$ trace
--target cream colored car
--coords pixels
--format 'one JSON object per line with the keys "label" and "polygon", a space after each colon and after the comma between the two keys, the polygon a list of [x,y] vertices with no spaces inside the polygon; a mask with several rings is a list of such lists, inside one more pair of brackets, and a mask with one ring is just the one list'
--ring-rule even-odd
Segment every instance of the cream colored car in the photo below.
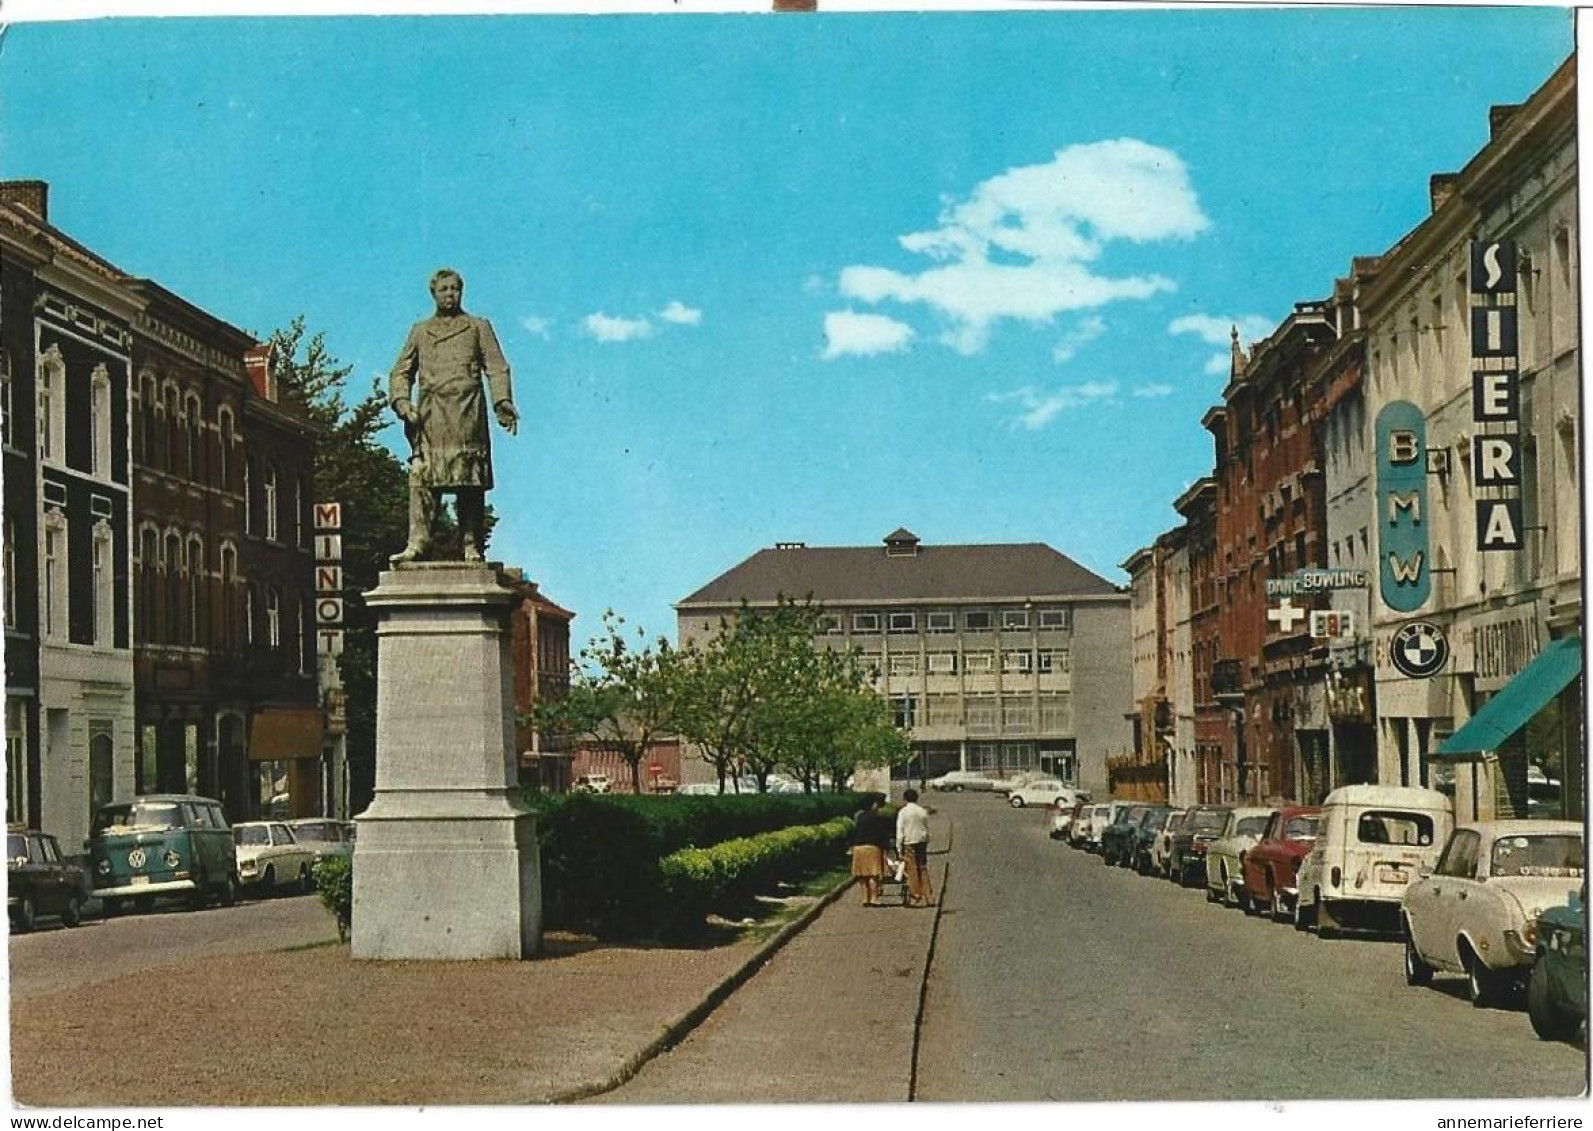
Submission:
{"label": "cream colored car", "polygon": [[1499,1003],[1529,972],[1536,956],[1536,920],[1544,910],[1565,904],[1583,885],[1585,873],[1584,830],[1577,821],[1509,820],[1461,825],[1454,830],[1435,869],[1411,885],[1403,900],[1401,920],[1405,942],[1405,971],[1408,984],[1425,985],[1437,971],[1466,975],[1470,999],[1478,1007]]}
{"label": "cream colored car", "polygon": [[1206,863],[1207,900],[1211,902],[1220,902],[1227,906],[1244,906],[1243,861],[1245,853],[1258,842],[1277,807],[1235,807],[1229,813],[1223,830],[1207,850]]}
{"label": "cream colored car", "polygon": [[317,855],[313,846],[300,842],[286,823],[278,821],[241,822],[233,826],[239,881],[246,888],[268,895],[281,890],[310,891],[312,883],[311,871]]}

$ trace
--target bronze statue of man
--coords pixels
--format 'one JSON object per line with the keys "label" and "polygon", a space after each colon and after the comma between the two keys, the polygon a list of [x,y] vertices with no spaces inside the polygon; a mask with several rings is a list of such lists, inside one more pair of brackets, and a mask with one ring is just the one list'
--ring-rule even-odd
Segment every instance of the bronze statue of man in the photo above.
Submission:
{"label": "bronze statue of man", "polygon": [[432,275],[429,288],[436,305],[436,314],[413,325],[390,375],[390,404],[403,422],[412,450],[409,469],[409,530],[406,548],[391,559],[395,565],[423,558],[430,549],[432,521],[442,491],[455,492],[465,562],[481,562],[485,543],[485,492],[493,485],[487,405],[482,391],[485,376],[493,412],[500,425],[511,435],[517,433],[518,415],[513,403],[509,367],[489,321],[462,310],[463,279],[457,272],[445,267]]}

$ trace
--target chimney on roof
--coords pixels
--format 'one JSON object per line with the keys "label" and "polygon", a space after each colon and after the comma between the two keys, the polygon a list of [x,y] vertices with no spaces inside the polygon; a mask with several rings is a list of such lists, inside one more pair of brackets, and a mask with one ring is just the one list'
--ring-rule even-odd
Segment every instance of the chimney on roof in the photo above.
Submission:
{"label": "chimney on roof", "polygon": [[0,182],[0,200],[30,212],[41,221],[48,222],[48,199],[49,183],[41,180],[9,180]]}
{"label": "chimney on roof", "polygon": [[918,556],[920,539],[914,534],[905,528],[899,528],[884,538],[886,550],[886,556]]}
{"label": "chimney on roof", "polygon": [[1489,112],[1490,140],[1498,136],[1500,132],[1513,118],[1520,108],[1520,104],[1498,104],[1490,107]]}
{"label": "chimney on roof", "polygon": [[1429,180],[1429,189],[1431,209],[1435,214],[1453,194],[1460,175],[1455,173],[1439,173],[1431,176]]}
{"label": "chimney on roof", "polygon": [[806,548],[806,543],[801,541],[782,541],[775,544],[775,550],[794,550]]}

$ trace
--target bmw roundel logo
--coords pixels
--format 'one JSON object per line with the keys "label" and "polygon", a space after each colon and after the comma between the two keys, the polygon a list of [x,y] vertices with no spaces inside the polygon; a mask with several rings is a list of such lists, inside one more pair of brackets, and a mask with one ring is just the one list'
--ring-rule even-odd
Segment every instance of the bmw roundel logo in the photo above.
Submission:
{"label": "bmw roundel logo", "polygon": [[1415,679],[1428,678],[1440,671],[1446,665],[1449,655],[1449,647],[1443,632],[1436,626],[1426,621],[1413,621],[1402,626],[1393,636],[1390,647],[1390,659],[1395,668],[1405,676]]}

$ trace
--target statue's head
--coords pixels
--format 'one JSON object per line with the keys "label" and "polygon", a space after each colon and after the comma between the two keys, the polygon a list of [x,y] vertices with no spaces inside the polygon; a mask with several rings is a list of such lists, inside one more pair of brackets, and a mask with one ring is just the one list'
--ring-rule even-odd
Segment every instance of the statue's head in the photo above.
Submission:
{"label": "statue's head", "polygon": [[458,311],[462,302],[463,282],[462,276],[455,270],[446,267],[438,270],[430,277],[429,288],[440,313],[453,313]]}

